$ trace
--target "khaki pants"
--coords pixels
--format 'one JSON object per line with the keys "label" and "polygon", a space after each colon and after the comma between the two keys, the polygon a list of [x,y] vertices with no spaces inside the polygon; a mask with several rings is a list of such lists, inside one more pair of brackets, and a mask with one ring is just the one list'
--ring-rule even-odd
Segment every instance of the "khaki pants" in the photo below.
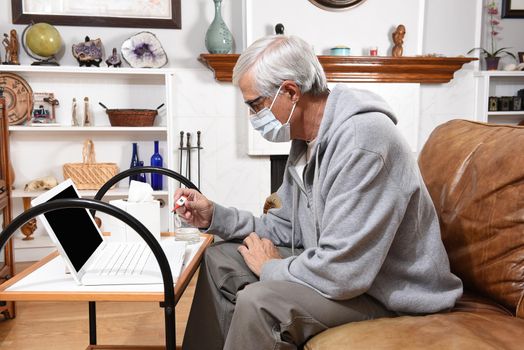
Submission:
{"label": "khaki pants", "polygon": [[[365,294],[350,300],[338,301],[327,299],[312,289],[297,283],[282,281],[261,281],[249,270],[242,257],[237,251],[238,243],[220,242],[208,248],[201,265],[195,294],[183,342],[183,350],[194,350],[233,349],[244,350],[297,349],[314,335],[328,328],[349,322],[396,315],[373,298]],[[289,248],[279,248],[282,255],[286,257],[291,255]]]}

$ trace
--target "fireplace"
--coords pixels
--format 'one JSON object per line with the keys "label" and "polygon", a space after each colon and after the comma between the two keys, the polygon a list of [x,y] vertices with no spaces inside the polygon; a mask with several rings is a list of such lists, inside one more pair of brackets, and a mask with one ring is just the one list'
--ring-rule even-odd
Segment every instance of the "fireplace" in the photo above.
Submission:
{"label": "fireplace", "polygon": [[286,164],[288,157],[287,155],[270,155],[271,171],[271,193],[276,192],[282,183]]}

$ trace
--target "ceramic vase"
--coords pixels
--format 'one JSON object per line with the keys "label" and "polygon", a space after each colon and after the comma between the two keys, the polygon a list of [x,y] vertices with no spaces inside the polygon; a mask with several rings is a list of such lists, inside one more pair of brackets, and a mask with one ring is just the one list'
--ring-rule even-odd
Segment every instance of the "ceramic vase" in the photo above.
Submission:
{"label": "ceramic vase", "polygon": [[208,29],[206,33],[205,40],[206,49],[212,54],[226,54],[232,51],[233,38],[231,33],[224,21],[223,21],[221,13],[221,6],[222,0],[213,0],[215,8],[215,16],[213,21]]}
{"label": "ceramic vase", "polygon": [[498,68],[500,57],[485,57],[486,66],[486,70],[490,71],[497,70],[498,70]]}

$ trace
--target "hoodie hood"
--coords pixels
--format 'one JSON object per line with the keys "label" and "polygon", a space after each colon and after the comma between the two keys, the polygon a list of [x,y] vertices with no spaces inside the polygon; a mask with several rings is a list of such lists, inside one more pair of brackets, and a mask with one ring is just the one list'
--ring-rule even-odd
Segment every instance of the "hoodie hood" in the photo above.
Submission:
{"label": "hoodie hood", "polygon": [[[396,125],[397,119],[390,107],[384,99],[378,95],[368,90],[354,89],[338,83],[330,93],[327,101],[318,134],[316,140],[316,146],[312,156],[315,157],[318,152],[322,153],[332,136],[336,133],[344,122],[356,115],[373,112],[378,112],[385,115]],[[299,140],[293,140],[289,158],[291,164],[295,164],[307,147],[305,141]]]}
{"label": "hoodie hood", "polygon": [[342,124],[355,115],[373,112],[383,113],[391,119],[394,124],[397,124],[397,119],[390,107],[382,97],[368,90],[355,89],[339,84],[331,91],[326,104],[323,117],[317,138],[317,142],[321,145],[326,143],[339,128]]}

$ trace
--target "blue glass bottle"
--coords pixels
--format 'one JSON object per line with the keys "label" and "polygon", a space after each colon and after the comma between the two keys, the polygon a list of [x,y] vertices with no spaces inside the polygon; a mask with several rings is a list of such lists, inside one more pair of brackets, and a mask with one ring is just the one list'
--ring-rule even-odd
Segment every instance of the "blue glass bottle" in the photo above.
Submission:
{"label": "blue glass bottle", "polygon": [[[130,168],[133,168],[139,166],[138,148],[138,144],[136,143],[132,143],[133,148],[131,161],[130,166]],[[134,174],[129,177],[129,182],[132,180],[138,181],[139,179],[139,174]]]}
{"label": "blue glass bottle", "polygon": [[[154,141],[154,153],[151,157],[151,166],[158,167],[163,167],[163,161],[162,157],[159,152],[159,141]],[[154,191],[155,190],[162,190],[163,188],[163,177],[161,174],[155,173],[151,173],[151,185]]]}
{"label": "blue glass bottle", "polygon": [[[138,176],[138,181],[142,182],[147,183],[147,181],[146,174],[144,173],[139,173]],[[139,163],[138,166],[142,167],[144,166],[144,162],[142,161],[137,162]]]}

